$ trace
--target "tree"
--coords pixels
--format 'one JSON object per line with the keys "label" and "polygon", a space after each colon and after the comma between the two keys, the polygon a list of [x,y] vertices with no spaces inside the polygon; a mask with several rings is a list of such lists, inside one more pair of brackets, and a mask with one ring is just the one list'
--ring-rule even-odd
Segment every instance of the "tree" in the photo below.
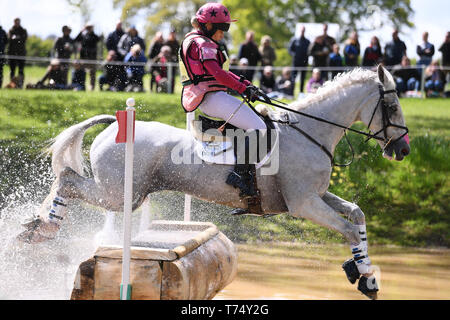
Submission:
{"label": "tree", "polygon": [[[240,20],[229,29],[232,34],[234,44],[238,44],[244,39],[246,31],[250,29],[255,31],[257,39],[266,33],[273,38],[274,46],[278,48],[284,48],[293,34],[298,22],[335,23],[340,24],[342,36],[347,34],[351,29],[360,31],[377,29],[388,23],[396,27],[412,27],[413,23],[408,19],[413,12],[409,0],[331,0],[327,1],[317,0],[222,0],[223,4],[229,8],[232,17]],[[148,17],[148,26],[147,30],[153,33],[165,22],[176,28],[179,34],[184,34],[190,30],[190,19],[200,6],[204,4],[205,0],[113,0],[115,8],[122,6],[122,18],[126,20],[144,12]]]}
{"label": "tree", "polygon": [[269,34],[274,40],[275,47],[283,47],[292,35],[298,22],[335,23],[341,25],[341,35],[347,34],[350,30],[365,31],[381,27],[387,23],[399,28],[414,26],[409,18],[413,11],[409,0],[331,0],[327,1],[317,0],[226,0],[222,1],[229,9],[232,15],[240,20],[238,28],[234,29],[233,38],[238,41],[243,40],[246,30],[253,29],[257,35]]}
{"label": "tree", "polygon": [[183,35],[191,29],[190,21],[191,17],[195,15],[196,11],[206,2],[203,0],[113,0],[113,4],[115,8],[122,6],[122,20],[126,21],[137,15],[143,14],[148,17],[146,29],[148,35],[152,35],[161,30],[161,26],[164,22],[172,28],[175,28],[179,36]]}
{"label": "tree", "polygon": [[79,12],[82,18],[84,23],[86,23],[90,20],[91,16],[91,11],[89,3],[89,0],[67,0],[68,4],[74,9]]}

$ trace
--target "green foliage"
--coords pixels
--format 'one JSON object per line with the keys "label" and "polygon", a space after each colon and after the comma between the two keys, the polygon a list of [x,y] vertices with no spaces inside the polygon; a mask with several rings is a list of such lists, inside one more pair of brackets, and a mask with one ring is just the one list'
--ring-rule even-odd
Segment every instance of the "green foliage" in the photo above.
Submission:
{"label": "green foliage", "polygon": [[[370,243],[406,245],[411,246],[450,246],[450,213],[448,204],[450,200],[450,161],[449,157],[450,141],[450,115],[447,99],[402,99],[401,103],[410,132],[412,154],[401,162],[391,162],[382,158],[379,146],[372,142],[366,144],[360,136],[348,134],[356,153],[355,161],[348,169],[333,168],[330,191],[345,199],[357,203],[366,215]],[[0,90],[0,160],[5,157],[35,160],[47,141],[69,126],[98,114],[113,114],[118,108],[124,108],[124,102],[130,95],[126,93],[85,92],[17,91]],[[214,222],[231,239],[237,241],[268,240],[316,242],[343,242],[341,235],[304,220],[282,215],[265,219],[253,217],[233,217],[228,214],[229,208],[196,200],[193,205],[193,219]],[[137,119],[158,121],[185,128],[185,115],[179,104],[179,95],[133,93],[137,103]],[[14,191],[18,187],[32,182],[24,162],[2,160],[1,173],[0,197]],[[164,218],[182,219],[183,194],[164,193],[156,199],[157,210]],[[351,155],[343,141],[337,146],[336,157],[339,162],[345,162]],[[105,127],[100,125],[88,130],[85,141],[86,151],[95,136]],[[12,173],[14,177],[13,183],[4,178]],[[364,127],[357,123],[358,128]]]}
{"label": "green foliage", "polygon": [[115,8],[122,7],[122,18],[124,22],[139,14],[147,16],[147,21],[146,34],[147,38],[153,36],[157,31],[161,31],[161,25],[165,23],[176,29],[179,37],[181,37],[192,29],[190,22],[190,18],[194,16],[196,12],[205,2],[204,0],[163,0],[158,1],[152,0],[112,0]]}
{"label": "green foliage", "polygon": [[49,57],[53,47],[54,43],[54,41],[49,39],[43,39],[38,36],[34,35],[32,35],[28,37],[26,44],[27,54],[28,56],[39,57]]}

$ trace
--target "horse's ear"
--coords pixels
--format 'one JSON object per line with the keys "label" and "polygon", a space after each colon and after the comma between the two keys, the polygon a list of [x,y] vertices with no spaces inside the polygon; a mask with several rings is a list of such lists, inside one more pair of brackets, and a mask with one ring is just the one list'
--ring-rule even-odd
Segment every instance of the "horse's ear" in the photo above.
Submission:
{"label": "horse's ear", "polygon": [[378,64],[378,68],[377,70],[379,79],[382,84],[384,84],[385,80],[385,74],[383,66],[379,65]]}

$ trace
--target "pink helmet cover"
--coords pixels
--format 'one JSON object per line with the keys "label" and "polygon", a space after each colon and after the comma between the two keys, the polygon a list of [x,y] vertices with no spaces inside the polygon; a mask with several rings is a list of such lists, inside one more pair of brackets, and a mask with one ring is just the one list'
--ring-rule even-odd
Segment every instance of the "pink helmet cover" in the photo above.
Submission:
{"label": "pink helmet cover", "polygon": [[206,23],[210,22],[213,23],[228,23],[238,21],[231,19],[230,14],[227,8],[223,5],[219,3],[208,3],[204,5],[197,11],[196,16],[197,20],[201,23]]}

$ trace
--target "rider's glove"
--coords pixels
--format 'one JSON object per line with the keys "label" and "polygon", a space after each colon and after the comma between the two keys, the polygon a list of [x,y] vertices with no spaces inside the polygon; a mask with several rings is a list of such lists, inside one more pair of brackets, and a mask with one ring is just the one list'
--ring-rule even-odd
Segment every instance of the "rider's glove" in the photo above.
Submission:
{"label": "rider's glove", "polygon": [[249,85],[244,92],[244,94],[251,102],[255,102],[257,100],[264,101],[262,102],[270,103],[271,101],[269,97],[260,89],[255,86],[251,85]]}
{"label": "rider's glove", "polygon": [[252,85],[248,85],[243,93],[246,98],[252,102],[255,102],[259,96],[259,89],[256,87]]}

